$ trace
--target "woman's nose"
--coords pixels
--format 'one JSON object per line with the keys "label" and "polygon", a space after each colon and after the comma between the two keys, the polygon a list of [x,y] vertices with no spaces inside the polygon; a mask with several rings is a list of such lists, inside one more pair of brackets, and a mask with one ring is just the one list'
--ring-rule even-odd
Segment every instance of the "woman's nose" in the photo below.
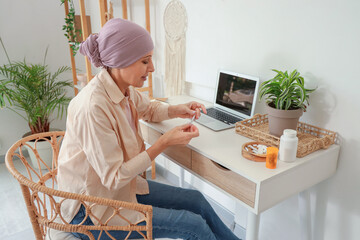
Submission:
{"label": "woman's nose", "polygon": [[151,59],[148,65],[148,72],[154,72],[155,70],[154,65],[152,60]]}

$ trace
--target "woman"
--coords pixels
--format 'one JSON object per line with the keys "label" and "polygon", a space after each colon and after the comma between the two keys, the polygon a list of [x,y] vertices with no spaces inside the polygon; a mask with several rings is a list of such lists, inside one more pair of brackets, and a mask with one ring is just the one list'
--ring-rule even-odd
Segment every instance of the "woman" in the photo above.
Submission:
{"label": "woman", "polygon": [[[147,31],[134,23],[121,19],[112,19],[107,22],[97,35],[91,35],[80,45],[80,53],[88,57],[95,66],[103,68],[70,103],[68,111],[66,132],[59,155],[58,184],[60,190],[136,203],[153,205],[153,238],[214,239],[237,239],[229,229],[222,223],[209,204],[198,191],[183,189],[145,180],[138,175],[147,169],[155,158],[170,145],[187,145],[192,138],[199,136],[199,132],[195,125],[186,124],[175,128],[165,133],[149,148],[145,149],[139,126],[139,119],[155,122],[177,117],[188,118],[200,116],[200,109],[206,113],[205,106],[196,102],[171,106],[158,102],[150,102],[148,97],[135,90],[134,87],[142,87],[149,73],[155,71],[152,60],[153,50],[153,43]],[[65,201],[62,205],[63,218],[73,224],[80,224],[86,215],[84,206],[78,201]],[[84,224],[91,225],[102,223],[112,214],[112,209],[97,206],[92,211],[94,216],[87,217]],[[134,223],[142,219],[138,213],[128,210],[120,213]],[[118,239],[124,239],[128,232],[114,231],[110,233]],[[127,223],[120,218],[113,218],[108,225],[123,225]],[[84,234],[72,233],[82,239],[88,239]],[[110,239],[104,232],[101,239]],[[100,232],[92,231],[96,239]],[[132,237],[140,237],[136,232]]]}

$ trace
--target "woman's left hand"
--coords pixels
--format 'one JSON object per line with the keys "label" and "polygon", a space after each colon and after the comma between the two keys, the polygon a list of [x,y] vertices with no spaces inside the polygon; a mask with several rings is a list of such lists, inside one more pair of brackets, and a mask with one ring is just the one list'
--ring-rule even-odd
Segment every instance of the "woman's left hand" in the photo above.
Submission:
{"label": "woman's left hand", "polygon": [[206,114],[207,113],[206,109],[204,105],[194,101],[184,104],[182,104],[171,106],[169,108],[169,117],[172,118],[178,117],[183,118],[192,118],[195,114],[195,118],[198,119],[200,116],[201,115],[200,110],[202,110],[202,112]]}

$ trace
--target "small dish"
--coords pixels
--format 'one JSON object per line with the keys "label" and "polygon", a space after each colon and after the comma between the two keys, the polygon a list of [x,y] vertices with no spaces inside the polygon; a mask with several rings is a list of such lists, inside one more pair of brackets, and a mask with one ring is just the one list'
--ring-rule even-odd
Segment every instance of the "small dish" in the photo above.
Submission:
{"label": "small dish", "polygon": [[248,142],[242,145],[242,156],[249,160],[259,162],[265,162],[266,160],[266,153],[263,153],[261,154],[256,151],[258,150],[260,145],[260,149],[263,149],[265,147],[270,147],[271,145],[266,143],[260,142]]}

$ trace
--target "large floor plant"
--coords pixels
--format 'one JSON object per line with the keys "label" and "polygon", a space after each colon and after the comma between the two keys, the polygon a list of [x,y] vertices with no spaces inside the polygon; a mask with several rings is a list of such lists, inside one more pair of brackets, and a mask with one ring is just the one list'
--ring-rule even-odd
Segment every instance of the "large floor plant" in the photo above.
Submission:
{"label": "large floor plant", "polygon": [[50,128],[50,117],[56,111],[57,117],[61,118],[71,98],[66,96],[66,92],[67,88],[72,86],[71,82],[67,80],[58,80],[59,76],[63,73],[71,69],[65,66],[60,67],[55,73],[51,73],[48,66],[45,62],[47,54],[47,49],[46,49],[43,63],[37,64],[28,63],[25,59],[22,61],[11,61],[7,53],[1,38],[0,41],[9,63],[0,66],[0,107],[3,108],[5,107],[15,112],[27,121],[32,134],[43,132],[48,132]]}

